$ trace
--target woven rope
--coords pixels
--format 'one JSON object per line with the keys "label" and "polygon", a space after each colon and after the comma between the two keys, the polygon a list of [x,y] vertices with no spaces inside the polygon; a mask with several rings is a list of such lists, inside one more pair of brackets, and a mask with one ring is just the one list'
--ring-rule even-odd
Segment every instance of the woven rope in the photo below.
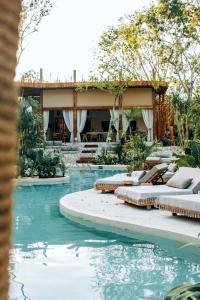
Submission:
{"label": "woven rope", "polygon": [[198,211],[188,210],[176,207],[170,206],[171,205],[158,204],[158,207],[163,210],[169,211],[175,214],[179,214],[185,216],[193,218],[200,218],[200,212]]}
{"label": "woven rope", "polygon": [[15,133],[16,121],[17,95],[13,80],[15,75],[16,55],[18,40],[18,28],[20,9],[21,8],[19,0],[0,0],[0,300],[8,300],[9,276],[8,270],[11,230],[11,221],[12,217],[11,215],[12,203],[11,194],[13,187],[12,179],[15,175],[15,170],[14,166],[15,162],[16,140],[16,131]]}
{"label": "woven rope", "polygon": [[117,194],[116,194],[118,199],[122,200],[130,204],[133,204],[139,206],[154,206],[155,202],[155,199],[157,198],[138,199],[140,200],[133,199],[123,195]]}
{"label": "woven rope", "polygon": [[107,191],[115,191],[118,187],[123,186],[132,186],[132,183],[130,183],[126,182],[128,183],[117,184],[119,185],[115,184],[117,185],[111,184],[96,184],[95,187],[96,190]]}

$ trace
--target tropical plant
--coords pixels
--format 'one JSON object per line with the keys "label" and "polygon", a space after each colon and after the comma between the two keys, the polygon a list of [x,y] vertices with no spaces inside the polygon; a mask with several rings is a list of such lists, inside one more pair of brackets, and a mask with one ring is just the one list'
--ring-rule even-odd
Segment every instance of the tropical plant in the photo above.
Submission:
{"label": "tropical plant", "polygon": [[95,158],[92,162],[93,164],[112,165],[119,164],[119,160],[118,156],[114,153],[106,152],[108,151],[103,151],[102,153]]}
{"label": "tropical plant", "polygon": [[145,162],[146,158],[150,153],[153,146],[148,146],[145,142],[144,138],[142,137],[138,134],[137,134],[133,136],[132,136],[129,143],[127,143],[124,147],[124,152],[125,162],[126,160],[129,164],[129,170],[134,170],[138,169],[143,166],[144,162]]}
{"label": "tropical plant", "polygon": [[43,150],[44,144],[42,130],[42,122],[40,110],[40,105],[37,99],[31,98],[26,99],[22,99],[19,106],[18,125],[18,158],[19,174],[23,177],[30,177],[34,176],[45,177],[54,177],[59,169],[64,177],[66,168],[65,163],[63,159],[60,154],[56,154],[52,152]]}
{"label": "tropical plant", "polygon": [[180,158],[176,161],[176,165],[179,167],[196,167],[195,158],[191,155],[181,155],[176,157]]}
{"label": "tropical plant", "polygon": [[37,169],[37,173],[40,178],[44,178],[55,177],[58,170],[58,169],[62,171],[62,175],[64,176],[66,168],[63,160],[59,154],[54,153],[51,151],[45,151],[42,149],[41,149],[36,152],[35,167],[36,171]]}
{"label": "tropical plant", "polygon": [[195,163],[197,167],[200,167],[200,140],[195,140],[191,142],[191,154],[195,160]]}
{"label": "tropical plant", "polygon": [[27,156],[31,154],[34,148],[39,147],[41,147],[43,142],[42,131],[41,132],[42,126],[42,120],[40,110],[40,105],[38,101],[36,99],[32,98],[27,98],[29,99],[22,99],[19,106],[18,119],[18,142],[19,154],[20,156],[25,155]]}
{"label": "tropical plant", "polygon": [[[135,108],[124,112],[124,114],[129,124],[132,122],[130,121],[136,120],[134,119],[141,118],[142,116],[142,109],[140,108]],[[129,125],[129,132],[130,130],[129,134],[131,135],[131,128]]]}
{"label": "tropical plant", "polygon": [[[115,78],[118,73],[122,79],[137,80],[169,81],[170,86],[169,93],[171,101],[174,106],[174,114],[178,129],[178,133],[181,146],[187,147],[188,143],[188,138],[189,126],[195,128],[192,124],[191,120],[198,119],[199,124],[199,109],[194,105],[196,96],[198,93],[200,64],[199,29],[200,14],[199,13],[199,0],[159,0],[149,6],[149,7],[122,18],[117,26],[108,28],[103,34],[100,39],[97,60],[98,72],[109,79]],[[195,132],[196,138],[199,133],[199,125]]]}

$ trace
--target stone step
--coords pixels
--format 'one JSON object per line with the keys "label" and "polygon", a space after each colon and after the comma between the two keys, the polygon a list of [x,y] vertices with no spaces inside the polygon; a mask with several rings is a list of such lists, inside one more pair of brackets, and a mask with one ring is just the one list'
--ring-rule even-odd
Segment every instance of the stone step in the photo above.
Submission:
{"label": "stone step", "polygon": [[84,148],[98,148],[98,144],[86,144],[85,143]]}

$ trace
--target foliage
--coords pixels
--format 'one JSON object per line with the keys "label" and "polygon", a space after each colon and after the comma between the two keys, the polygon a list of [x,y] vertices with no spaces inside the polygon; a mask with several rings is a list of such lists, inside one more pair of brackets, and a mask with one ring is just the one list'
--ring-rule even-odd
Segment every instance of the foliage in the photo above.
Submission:
{"label": "foliage", "polygon": [[18,124],[18,160],[19,172],[22,177],[30,177],[34,176],[45,177],[55,177],[58,168],[62,173],[64,177],[65,169],[66,171],[65,164],[63,158],[59,155],[52,152],[45,151],[43,148],[43,137],[41,129],[42,127],[42,121],[40,111],[40,106],[38,100],[31,98],[21,100],[19,107]]}
{"label": "foliage", "polygon": [[132,163],[128,165],[127,169],[130,174],[132,171],[139,170],[144,170],[145,168],[145,163],[142,161],[136,161],[134,162],[130,162]]}
{"label": "foliage", "polygon": [[195,131],[195,139],[200,134],[199,105],[196,101],[198,93],[200,64],[199,29],[199,25],[200,17],[198,0],[159,0],[155,3],[152,3],[150,6],[125,17],[120,19],[118,25],[114,27],[110,27],[102,35],[99,42],[99,51],[97,57],[97,71],[104,77],[111,79],[115,78],[116,74],[120,74],[120,79],[133,80],[138,80],[169,81],[170,86],[169,93],[174,110],[174,114],[178,129],[179,139],[182,147],[186,147],[188,143],[189,129],[191,127],[195,128],[191,121],[197,120],[197,127]]}
{"label": "foliage", "polygon": [[40,112],[40,105],[38,101],[36,99],[32,98],[27,98],[29,99],[23,99],[20,104],[19,106],[18,119],[18,127],[19,149],[19,154],[20,156],[24,155],[28,155],[31,150],[32,152],[32,149],[37,147],[41,147],[42,143],[43,142],[41,128],[42,130],[42,120]]}
{"label": "foliage", "polygon": [[21,177],[30,177],[37,176],[37,171],[35,165],[35,161],[30,157],[28,157],[25,155],[21,156],[19,156],[18,161],[18,163],[19,173]]}
{"label": "foliage", "polygon": [[193,156],[189,155],[181,155],[176,157],[180,158],[176,161],[176,165],[179,167],[194,167],[196,166],[195,162],[195,158]]}
{"label": "foliage", "polygon": [[62,170],[63,175],[64,177],[65,170],[65,166],[64,162],[59,154],[55,154],[55,153],[49,151],[45,152],[44,150],[39,150],[37,151],[35,167],[37,171],[39,177],[42,178],[55,177],[56,173],[58,168]]}
{"label": "foliage", "polygon": [[194,285],[188,284],[182,285],[172,289],[172,290],[168,292],[169,293],[165,296],[164,300],[187,300],[192,299],[196,300],[200,298],[200,284],[198,283],[196,284],[192,284]]}
{"label": "foliage", "polygon": [[34,70],[30,70],[26,72],[21,75],[21,78],[20,78],[22,82],[39,82],[40,80],[39,73]]}
{"label": "foliage", "polygon": [[[142,117],[142,109],[140,108],[136,108],[123,112],[128,122],[128,124],[132,123],[130,122],[138,118]],[[129,127],[130,131],[130,136],[131,134],[131,127]]]}
{"label": "foliage", "polygon": [[[186,76],[190,77],[192,73],[192,79],[196,79],[199,66],[198,60],[199,50],[198,46],[199,40],[199,15],[198,0],[189,1],[177,0],[159,0],[146,9],[141,10],[120,19],[119,24],[115,27],[110,27],[103,34],[100,39],[99,44],[98,69],[101,74],[107,71],[110,77],[118,70],[122,74],[121,78],[130,78],[133,80],[165,80],[172,77],[186,84]],[[191,73],[192,70],[196,72]]]}
{"label": "foliage", "polygon": [[44,178],[55,177],[57,173],[57,172],[61,172],[63,177],[64,176],[66,169],[66,167],[63,158],[58,154],[51,151],[46,151],[43,149],[32,149],[34,150],[28,152],[28,154],[19,157],[19,165],[20,175],[23,177],[28,177],[39,176],[40,178]]}
{"label": "foliage", "polygon": [[197,141],[192,141],[191,144],[191,153],[195,160],[195,163],[197,167],[200,167],[200,141],[196,140]]}
{"label": "foliage", "polygon": [[191,106],[191,122],[194,127],[194,139],[197,140],[199,139],[200,141],[200,95],[198,90],[198,93],[194,99]]}
{"label": "foliage", "polygon": [[18,58],[18,63],[21,57],[21,56],[27,45],[27,38],[32,34],[33,34],[38,31],[39,26],[42,20],[45,16],[48,16],[53,6],[53,4],[51,0],[22,0],[21,21],[20,20],[19,31],[19,37]]}
{"label": "foliage", "polygon": [[148,146],[145,142],[144,138],[143,138],[139,135],[135,134],[137,135],[132,136],[130,142],[125,145],[124,147],[124,151],[126,159],[126,161],[130,164],[129,167],[129,171],[132,170],[140,169],[144,163],[146,159],[146,158],[150,153],[153,146]]}
{"label": "foliage", "polygon": [[95,160],[92,161],[93,164],[108,165],[112,165],[119,164],[119,159],[117,155],[117,154],[103,150],[101,154],[96,157]]}

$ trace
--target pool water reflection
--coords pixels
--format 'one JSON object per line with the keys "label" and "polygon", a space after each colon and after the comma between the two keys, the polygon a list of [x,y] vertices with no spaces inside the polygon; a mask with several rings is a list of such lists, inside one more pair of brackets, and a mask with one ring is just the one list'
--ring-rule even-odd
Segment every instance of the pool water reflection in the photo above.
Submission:
{"label": "pool water reflection", "polygon": [[185,282],[196,282],[200,280],[200,264],[192,260],[188,252],[188,259],[184,259],[176,255],[172,255],[158,244],[132,238],[124,237],[113,233],[105,232],[83,226],[62,217],[59,211],[59,199],[66,194],[92,187],[94,180],[101,177],[106,177],[117,172],[101,170],[82,171],[73,170],[70,174],[70,180],[68,184],[53,186],[40,186],[18,187],[15,193],[14,224],[14,248],[12,252],[12,261],[10,266],[11,278],[10,299],[53,300],[73,299],[78,300],[96,300],[100,299],[113,300],[145,299],[160,300],[169,289]]}

